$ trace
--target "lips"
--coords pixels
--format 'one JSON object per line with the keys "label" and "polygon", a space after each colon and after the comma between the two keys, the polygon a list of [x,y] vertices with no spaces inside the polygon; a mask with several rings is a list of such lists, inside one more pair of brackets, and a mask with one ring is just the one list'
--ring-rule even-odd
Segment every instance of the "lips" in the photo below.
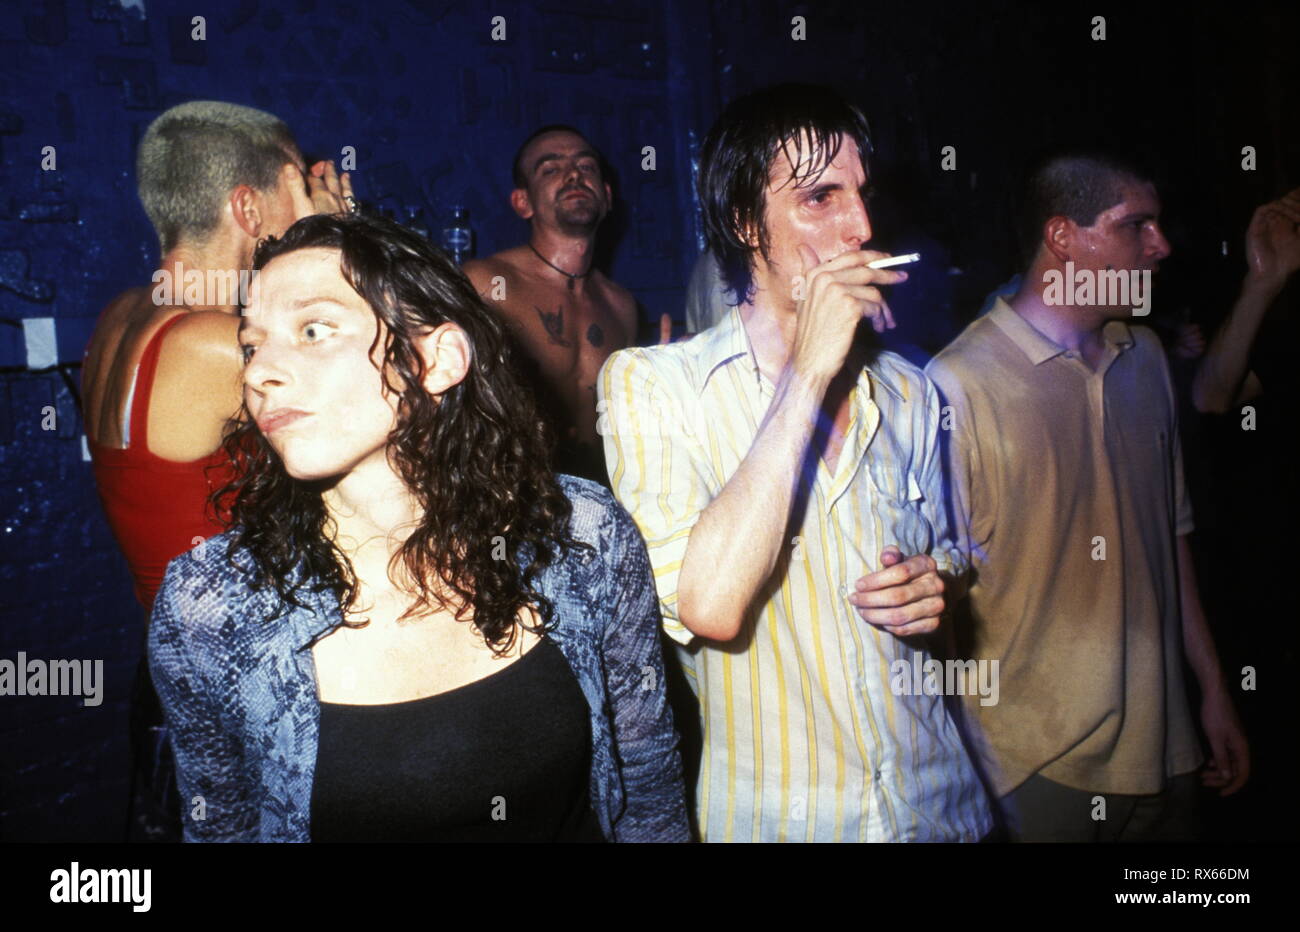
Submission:
{"label": "lips", "polygon": [[269,434],[296,422],[302,418],[310,416],[310,412],[285,407],[277,409],[257,419],[258,426],[263,434]]}

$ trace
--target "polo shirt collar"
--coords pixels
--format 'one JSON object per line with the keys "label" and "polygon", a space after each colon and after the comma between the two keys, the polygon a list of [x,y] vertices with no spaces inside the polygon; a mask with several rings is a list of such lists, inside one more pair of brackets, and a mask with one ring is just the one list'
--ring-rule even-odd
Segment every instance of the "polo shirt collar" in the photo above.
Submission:
{"label": "polo shirt collar", "polygon": [[[998,297],[988,316],[1029,359],[1035,366],[1064,353],[1066,349],[1044,335],[1012,308],[1003,298]],[[1102,332],[1105,341],[1118,349],[1125,349],[1133,345],[1134,339],[1128,326],[1123,320],[1111,320],[1105,325]]]}

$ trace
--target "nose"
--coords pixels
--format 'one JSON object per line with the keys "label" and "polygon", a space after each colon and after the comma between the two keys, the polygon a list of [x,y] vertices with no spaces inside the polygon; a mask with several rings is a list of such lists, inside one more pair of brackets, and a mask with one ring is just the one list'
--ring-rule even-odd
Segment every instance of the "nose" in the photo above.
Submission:
{"label": "nose", "polygon": [[258,347],[246,364],[243,371],[243,383],[246,390],[251,390],[259,395],[265,395],[268,390],[289,384],[292,379],[279,350],[269,338]]}
{"label": "nose", "polygon": [[1168,257],[1172,253],[1172,248],[1158,224],[1153,224],[1153,235],[1151,241],[1148,246],[1148,252],[1155,261],[1159,261]]}
{"label": "nose", "polygon": [[860,248],[872,238],[872,229],[866,204],[860,195],[855,193],[852,199],[845,222],[846,226],[846,241],[854,248]]}

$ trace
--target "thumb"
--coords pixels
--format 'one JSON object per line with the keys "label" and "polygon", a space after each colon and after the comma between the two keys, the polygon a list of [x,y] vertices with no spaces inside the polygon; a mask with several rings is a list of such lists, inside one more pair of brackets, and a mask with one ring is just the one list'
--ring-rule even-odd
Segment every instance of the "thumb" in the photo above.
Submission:
{"label": "thumb", "polygon": [[673,321],[669,314],[665,313],[661,315],[659,322],[659,344],[666,344],[671,341],[672,325]]}
{"label": "thumb", "polygon": [[882,567],[887,568],[897,564],[903,560],[902,552],[895,545],[889,545],[881,552],[881,561]]}

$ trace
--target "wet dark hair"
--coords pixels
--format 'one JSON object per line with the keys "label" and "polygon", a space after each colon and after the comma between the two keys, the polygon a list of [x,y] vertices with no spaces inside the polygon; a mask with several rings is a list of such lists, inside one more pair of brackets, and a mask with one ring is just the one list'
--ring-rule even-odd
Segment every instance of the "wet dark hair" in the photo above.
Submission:
{"label": "wet dark hair", "polygon": [[1051,153],[1039,159],[1030,172],[1022,195],[1017,225],[1017,232],[1024,268],[1032,264],[1042,243],[1045,223],[1053,217],[1064,216],[1083,227],[1093,226],[1099,214],[1121,202],[1127,185],[1153,183],[1152,174],[1137,161],[1101,150],[1076,149]]}
{"label": "wet dark hair", "polygon": [[609,174],[604,158],[583,132],[575,127],[565,124],[549,124],[538,129],[528,136],[516,151],[512,164],[512,180],[515,188],[527,188],[528,174],[522,160],[525,152],[529,145],[537,139],[547,134],[555,132],[567,132],[578,136],[585,140],[596,154],[598,164],[603,178],[608,178]]}
{"label": "wet dark hair", "polygon": [[[706,238],[736,304],[745,303],[752,294],[756,252],[767,258],[770,244],[765,222],[766,192],[772,167],[784,149],[797,167],[804,156],[803,145],[810,144],[810,161],[793,180],[796,187],[813,186],[838,155],[842,133],[855,141],[865,164],[871,153],[870,133],[865,115],[830,88],[800,84],[781,84],[732,100],[707,134],[701,150],[698,186]],[[757,230],[757,249],[745,241],[746,230]]]}
{"label": "wet dark hair", "polygon": [[[277,258],[304,248],[338,249],[341,273],[373,311],[380,326],[370,352],[383,339],[384,373],[397,395],[396,425],[389,438],[388,458],[423,508],[420,523],[394,556],[418,587],[409,616],[423,610],[453,610],[459,621],[469,617],[495,652],[508,651],[517,636],[516,619],[525,605],[535,605],[541,616],[539,632],[553,621],[553,605],[535,588],[539,573],[565,549],[587,547],[569,536],[570,503],[550,468],[551,439],[516,368],[513,345],[498,317],[485,305],[461,270],[423,237],[388,220],[352,215],[317,215],[299,220],[282,237],[259,244],[253,266],[260,270]],[[291,477],[244,407],[241,418],[229,425],[223,446],[237,465],[237,479],[216,494],[219,501],[229,502],[234,525],[229,555],[246,546],[255,564],[254,588],[274,587],[284,604],[304,605],[296,596],[308,582],[313,592],[332,591],[343,614],[352,608],[358,591],[351,563],[328,534],[329,518],[320,493],[329,481],[301,481]],[[446,321],[463,328],[471,348],[471,365],[464,379],[435,399],[423,386],[426,367],[414,339]],[[293,569],[303,561],[306,577],[292,583]]]}

